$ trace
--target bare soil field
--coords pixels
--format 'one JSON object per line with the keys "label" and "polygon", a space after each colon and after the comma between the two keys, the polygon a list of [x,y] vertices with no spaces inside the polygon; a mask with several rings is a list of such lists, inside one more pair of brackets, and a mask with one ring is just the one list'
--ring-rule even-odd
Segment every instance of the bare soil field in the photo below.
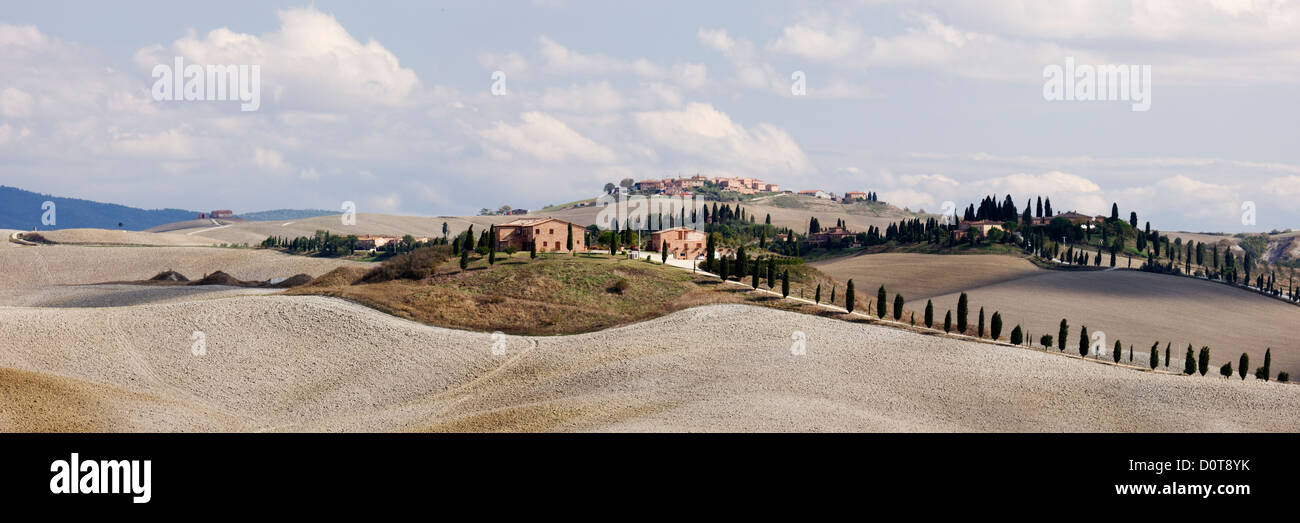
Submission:
{"label": "bare soil field", "polygon": [[881,284],[885,284],[891,298],[896,293],[902,293],[912,309],[923,310],[925,299],[1048,272],[1023,258],[998,255],[952,255],[893,253],[880,253],[838,258],[810,263],[816,268],[840,281],[855,280],[855,284],[861,292],[873,293]]}
{"label": "bare soil field", "polygon": [[[1090,333],[1105,332],[1109,350],[1117,339],[1136,349],[1135,363],[1145,363],[1151,344],[1159,340],[1162,359],[1165,343],[1172,342],[1172,366],[1179,370],[1188,344],[1211,347],[1212,373],[1225,362],[1232,362],[1235,370],[1239,356],[1244,352],[1250,355],[1251,370],[1262,364],[1265,348],[1272,348],[1272,372],[1287,371],[1294,377],[1300,369],[1300,340],[1295,336],[1300,322],[1300,307],[1220,284],[1196,279],[1123,270],[1088,272],[1051,271],[968,289],[972,318],[981,306],[989,312],[1000,311],[1008,325],[1023,325],[1036,342],[1040,334],[1056,335],[1061,318],[1067,319],[1071,327],[1067,351],[1077,351],[1080,326],[1087,326]],[[955,310],[960,290],[934,298],[937,317],[949,309]]]}
{"label": "bare soil field", "polygon": [[[1143,372],[1021,348],[995,346],[752,306],[720,305],[693,308],[637,324],[574,336],[504,337],[425,326],[332,298],[305,296],[240,296],[210,300],[104,308],[50,309],[0,307],[0,430],[233,431],[1297,431],[1300,386]],[[797,331],[806,334],[806,355],[791,355],[791,335]],[[192,332],[205,332],[206,354],[193,355]]]}
{"label": "bare soil field", "polygon": [[59,245],[19,246],[5,241],[0,248],[0,288],[8,288],[146,280],[165,270],[174,270],[195,279],[219,270],[224,271],[241,280],[264,280],[304,273],[317,276],[340,266],[370,267],[374,264],[334,259],[294,256],[266,250],[204,247],[130,247]]}
{"label": "bare soil field", "polygon": [[0,306],[67,308],[65,307],[116,307],[154,303],[169,303],[243,295],[261,295],[279,292],[283,289],[265,288],[251,288],[220,286],[144,286],[133,284],[98,284],[94,285],[60,285],[40,287],[0,288]]}
{"label": "bare soil field", "polygon": [[61,244],[110,245],[176,246],[210,246],[219,242],[202,236],[171,233],[158,233],[118,230],[94,229],[60,229],[39,232],[42,236],[50,241]]}
{"label": "bare soil field", "polygon": [[410,234],[417,237],[442,237],[442,223],[447,222],[450,236],[457,235],[473,224],[476,231],[483,231],[491,224],[498,224],[518,218],[518,216],[434,217],[403,216],[363,213],[357,213],[355,225],[343,225],[340,215],[315,217],[299,220],[277,221],[237,221],[224,226],[204,224],[189,229],[174,229],[170,226],[161,226],[172,234],[181,234],[204,238],[223,243],[256,246],[270,236],[290,237],[311,236],[318,230],[329,230],[332,234],[347,235],[400,235]]}

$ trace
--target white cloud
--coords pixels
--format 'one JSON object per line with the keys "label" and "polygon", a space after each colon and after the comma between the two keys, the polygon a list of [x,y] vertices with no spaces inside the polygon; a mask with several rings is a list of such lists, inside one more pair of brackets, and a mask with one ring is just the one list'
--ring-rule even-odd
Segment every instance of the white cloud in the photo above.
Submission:
{"label": "white cloud", "polygon": [[789,134],[775,125],[764,123],[748,130],[709,104],[690,103],[681,111],[640,112],[634,115],[635,121],[642,132],[658,145],[686,154],[697,160],[725,167],[758,173],[805,174],[815,170],[804,153]]}
{"label": "white cloud", "polygon": [[192,32],[172,43],[168,49],[156,45],[138,50],[133,60],[142,70],[151,71],[156,64],[173,64],[173,56],[182,56],[188,64],[213,65],[260,65],[263,104],[269,97],[284,105],[291,107],[351,107],[374,104],[396,106],[407,104],[420,86],[414,71],[401,66],[396,56],[379,43],[371,40],[363,44],[351,36],[334,17],[311,8],[296,8],[277,11],[281,24],[279,30],[259,36],[236,32],[226,28],[213,29],[201,38]]}
{"label": "white cloud", "polygon": [[580,85],[574,84],[566,88],[556,87],[548,89],[541,97],[541,102],[543,109],[576,112],[608,112],[620,110],[625,104],[623,97],[606,81],[584,84]]}
{"label": "white cloud", "polygon": [[31,115],[33,107],[33,97],[29,94],[19,89],[8,87],[0,91],[0,116],[12,119],[22,118]]}
{"label": "white cloud", "polygon": [[284,159],[281,153],[274,150],[259,147],[254,150],[253,164],[257,167],[265,171],[275,173],[280,173],[293,168]]}
{"label": "white cloud", "polygon": [[547,162],[560,162],[572,160],[609,163],[615,160],[614,152],[579,134],[563,122],[547,114],[533,111],[520,115],[521,122],[517,126],[498,121],[491,129],[480,132],[480,136],[488,141],[486,145],[495,155],[505,158],[511,158],[516,153],[522,153]]}

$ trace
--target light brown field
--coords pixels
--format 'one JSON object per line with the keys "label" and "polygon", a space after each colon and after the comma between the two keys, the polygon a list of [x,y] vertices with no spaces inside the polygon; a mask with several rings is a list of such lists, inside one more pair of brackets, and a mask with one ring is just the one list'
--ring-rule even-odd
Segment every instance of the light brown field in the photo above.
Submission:
{"label": "light brown field", "polygon": [[881,284],[885,285],[891,299],[895,293],[902,293],[913,309],[923,310],[925,299],[1047,272],[1022,258],[998,255],[944,255],[901,253],[883,253],[859,255],[816,262],[810,264],[840,281],[855,280],[855,285],[859,292],[874,293]]}
{"label": "light brown field", "polygon": [[339,235],[400,235],[410,234],[417,237],[442,237],[442,223],[447,222],[450,236],[454,236],[464,231],[472,223],[476,232],[484,230],[491,224],[498,224],[518,218],[505,216],[445,217],[402,216],[365,213],[357,213],[355,225],[343,225],[341,215],[324,216],[297,220],[273,221],[237,221],[221,227],[195,222],[176,225],[194,224],[193,228],[175,229],[168,225],[157,229],[168,229],[168,234],[179,234],[200,237],[223,243],[256,246],[270,236],[290,237],[311,236],[318,230],[326,230]]}
{"label": "light brown field", "polygon": [[317,276],[342,265],[369,267],[369,263],[289,255],[267,250],[206,247],[108,247],[65,245],[19,246],[5,241],[0,248],[0,287],[11,288],[144,280],[166,270],[175,270],[194,280],[220,269],[242,280],[264,280],[304,273]]}
{"label": "light brown field", "polygon": [[113,245],[183,246],[210,246],[218,242],[202,236],[171,233],[155,233],[136,231],[95,229],[61,229],[49,231],[39,231],[41,235],[50,241],[62,244]]}
{"label": "light brown field", "polygon": [[[419,325],[336,299],[319,297],[243,296],[212,300],[96,309],[0,308],[0,430],[105,431],[229,430],[234,431],[1208,431],[1297,431],[1300,386],[1147,373],[1025,349],[976,343],[751,306],[723,305],[693,308],[642,323],[584,335],[504,338],[505,355],[493,356],[493,336]],[[806,333],[807,355],[791,355],[791,332]],[[206,355],[192,355],[192,331],[206,333]]]}
{"label": "light brown field", "polygon": [[[1300,340],[1296,335],[1300,320],[1300,307],[1221,284],[1181,277],[1122,270],[1090,272],[1050,271],[967,290],[971,301],[972,320],[981,306],[989,313],[1000,311],[1008,325],[1024,325],[1035,341],[1043,334],[1056,335],[1062,317],[1070,323],[1070,338],[1066,351],[1077,351],[1080,326],[1087,326],[1090,333],[1105,332],[1108,351],[1117,339],[1136,350],[1135,363],[1146,363],[1152,343],[1159,341],[1162,360],[1165,343],[1172,342],[1172,367],[1180,371],[1187,345],[1211,347],[1212,373],[1229,361],[1236,370],[1239,355],[1249,353],[1252,371],[1262,363],[1265,349],[1272,347],[1272,372],[1286,371],[1295,376],[1300,369]],[[950,308],[955,310],[959,291],[934,298],[937,317]]]}

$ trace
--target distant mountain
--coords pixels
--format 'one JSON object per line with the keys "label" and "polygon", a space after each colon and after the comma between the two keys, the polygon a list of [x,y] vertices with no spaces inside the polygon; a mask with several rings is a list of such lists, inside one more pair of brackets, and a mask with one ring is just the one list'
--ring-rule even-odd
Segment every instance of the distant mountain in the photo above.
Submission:
{"label": "distant mountain", "polygon": [[237,217],[253,221],[275,221],[294,220],[339,214],[342,212],[338,211],[330,211],[315,209],[278,209],[272,210],[238,214]]}
{"label": "distant mountain", "polygon": [[[103,203],[80,199],[57,197],[0,185],[0,228],[31,230],[35,228],[42,230],[77,228],[117,229],[120,222],[122,229],[139,231],[164,224],[197,218],[198,212],[178,209],[145,210],[116,204]],[[51,225],[42,224],[42,218],[46,212],[43,206],[46,201],[53,202],[55,223]]]}

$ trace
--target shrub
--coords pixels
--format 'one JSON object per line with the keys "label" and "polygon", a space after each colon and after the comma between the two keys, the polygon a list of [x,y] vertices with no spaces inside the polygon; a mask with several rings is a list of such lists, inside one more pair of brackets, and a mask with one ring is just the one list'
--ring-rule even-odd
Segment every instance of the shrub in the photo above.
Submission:
{"label": "shrub", "polygon": [[1266,381],[1268,380],[1268,372],[1265,367],[1261,366],[1261,367],[1256,368],[1254,375],[1258,379]]}
{"label": "shrub", "polygon": [[1010,335],[1010,342],[1014,345],[1021,345],[1023,342],[1023,335],[1022,330],[1020,326],[1016,326],[1012,331]]}
{"label": "shrub", "polygon": [[1203,376],[1207,373],[1209,365],[1210,349],[1208,346],[1203,346],[1200,351],[1198,365],[1199,373]]}
{"label": "shrub", "polygon": [[951,332],[952,328],[952,312],[950,309],[946,314],[944,322],[944,330],[946,333]]}
{"label": "shrub", "polygon": [[[434,274],[439,266],[450,258],[450,248],[446,246],[421,247],[409,252],[396,255],[370,270],[362,277],[362,281],[368,283],[375,283],[400,279],[420,280]],[[468,260],[468,251],[462,251],[462,269]]]}
{"label": "shrub", "polygon": [[1249,366],[1249,358],[1247,354],[1243,352],[1239,360],[1238,370],[1240,378],[1244,380],[1247,374],[1247,370]]}
{"label": "shrub", "polygon": [[991,318],[990,335],[992,339],[996,340],[1000,338],[1003,325],[1002,319],[999,312],[995,312]]}
{"label": "shrub", "polygon": [[1043,347],[1047,348],[1051,348],[1053,346],[1054,342],[1053,336],[1049,334],[1044,334],[1040,339],[1040,343]]}
{"label": "shrub", "polygon": [[630,283],[627,279],[623,278],[618,278],[607,290],[608,292],[623,295],[630,287]]}
{"label": "shrub", "polygon": [[1189,345],[1186,352],[1185,361],[1184,374],[1191,375],[1196,372],[1196,362],[1191,345]]}
{"label": "shrub", "polygon": [[1232,368],[1232,364],[1229,362],[1221,366],[1220,370],[1220,374],[1226,378],[1231,376],[1233,371]]}
{"label": "shrub", "polygon": [[1277,381],[1281,383],[1289,383],[1289,372],[1280,372],[1277,376]]}

